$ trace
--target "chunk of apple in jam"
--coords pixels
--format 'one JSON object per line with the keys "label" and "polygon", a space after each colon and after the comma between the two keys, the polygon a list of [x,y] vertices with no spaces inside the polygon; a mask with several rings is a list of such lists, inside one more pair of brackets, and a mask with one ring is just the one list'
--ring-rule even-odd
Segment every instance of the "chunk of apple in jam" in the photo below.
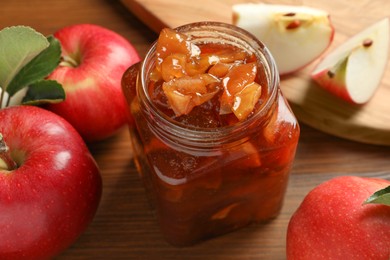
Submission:
{"label": "chunk of apple in jam", "polygon": [[186,75],[186,65],[187,63],[185,54],[176,53],[168,56],[162,61],[161,66],[161,75],[163,80],[165,81],[169,81],[175,78],[178,78]]}
{"label": "chunk of apple in jam", "polygon": [[200,105],[205,102],[211,99],[219,90],[217,85],[212,83],[217,83],[220,81],[218,79],[208,74],[203,74],[192,77],[185,76],[171,80],[168,82],[164,82],[162,87],[164,92],[173,111],[175,112],[176,116],[185,115],[189,113],[194,107]]}
{"label": "chunk of apple in jam", "polygon": [[224,63],[218,63],[214,65],[209,69],[208,73],[217,77],[221,78],[225,77],[233,65],[232,64]]}
{"label": "chunk of apple in jam", "polygon": [[235,95],[232,109],[234,113],[239,120],[242,120],[248,117],[248,116],[253,110],[257,102],[261,95],[261,86],[255,82],[252,82],[244,87],[242,90]]}
{"label": "chunk of apple in jam", "polygon": [[224,63],[232,63],[236,62],[240,63],[247,59],[248,59],[248,53],[242,50],[239,50],[233,51],[229,49],[225,50],[220,50],[216,51],[213,55],[210,56],[211,63],[216,60],[219,62]]}
{"label": "chunk of apple in jam", "polygon": [[156,53],[158,62],[156,63],[161,64],[164,59],[168,56],[175,53],[184,54],[189,57],[201,54],[200,53],[200,49],[194,44],[189,41],[187,36],[183,34],[178,33],[171,29],[166,28],[161,31],[156,46]]}
{"label": "chunk of apple in jam", "polygon": [[212,61],[214,60],[210,58],[210,55],[200,55],[190,58],[190,59],[185,66],[186,74],[190,76],[194,76],[200,74],[206,73],[212,63],[217,61]]}
{"label": "chunk of apple in jam", "polygon": [[221,98],[221,108],[220,110],[222,114],[225,114],[233,112],[239,120],[245,119],[253,110],[261,94],[261,86],[254,82],[255,78],[257,74],[257,67],[255,63],[249,63],[238,65],[233,67],[222,80],[224,91]]}
{"label": "chunk of apple in jam", "polygon": [[245,120],[253,110],[261,95],[261,86],[255,82],[257,74],[257,66],[254,55],[232,46],[212,43],[204,43],[197,45],[190,42],[188,37],[171,29],[163,29],[159,37],[156,48],[156,54],[157,58],[156,67],[151,74],[150,79],[158,84],[162,84],[163,91],[167,99],[168,105],[173,111],[177,117],[183,115],[188,115],[195,106],[199,106],[213,98],[218,92],[220,96],[220,102],[219,111],[221,115],[234,113],[238,120]]}

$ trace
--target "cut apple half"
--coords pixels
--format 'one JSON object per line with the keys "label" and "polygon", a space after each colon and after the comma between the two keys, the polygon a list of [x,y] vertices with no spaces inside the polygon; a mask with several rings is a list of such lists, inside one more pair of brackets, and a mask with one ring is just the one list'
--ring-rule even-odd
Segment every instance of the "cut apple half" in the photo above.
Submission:
{"label": "cut apple half", "polygon": [[327,12],[322,10],[303,6],[277,5],[258,3],[247,3],[241,4],[233,5],[232,9],[233,13],[233,24],[246,30],[263,42],[270,51],[276,62],[280,75],[291,73],[300,69],[309,64],[321,55],[328,47],[333,40],[334,30]]}
{"label": "cut apple half", "polygon": [[333,94],[355,104],[363,104],[369,101],[379,86],[387,64],[389,53],[389,46],[390,32],[389,19],[385,18],[377,22],[350,38],[338,47],[321,61],[314,70],[311,75],[314,81]]}

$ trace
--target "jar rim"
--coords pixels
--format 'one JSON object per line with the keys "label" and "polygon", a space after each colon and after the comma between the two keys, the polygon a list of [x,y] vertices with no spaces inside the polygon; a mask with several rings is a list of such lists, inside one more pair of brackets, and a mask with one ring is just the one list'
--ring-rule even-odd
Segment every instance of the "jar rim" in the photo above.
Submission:
{"label": "jar rim", "polygon": [[249,125],[263,117],[267,114],[275,100],[277,95],[280,80],[276,64],[272,55],[269,50],[262,42],[249,32],[234,25],[220,22],[207,21],[205,22],[199,22],[183,25],[174,29],[178,32],[183,33],[193,33],[197,31],[207,30],[217,34],[225,34],[230,36],[235,39],[240,39],[240,43],[245,43],[247,48],[251,49],[265,70],[269,94],[265,102],[250,118],[232,125],[223,126],[214,128],[198,127],[184,124],[173,119],[157,108],[150,98],[147,89],[148,84],[147,79],[148,68],[152,67],[146,61],[153,59],[155,55],[157,39],[152,45],[145,57],[140,70],[140,75],[142,90],[149,112],[159,117],[159,122],[155,122],[166,129],[168,128],[171,134],[176,134],[184,138],[197,139],[207,137],[210,139],[217,138],[225,133],[242,133],[247,129]]}

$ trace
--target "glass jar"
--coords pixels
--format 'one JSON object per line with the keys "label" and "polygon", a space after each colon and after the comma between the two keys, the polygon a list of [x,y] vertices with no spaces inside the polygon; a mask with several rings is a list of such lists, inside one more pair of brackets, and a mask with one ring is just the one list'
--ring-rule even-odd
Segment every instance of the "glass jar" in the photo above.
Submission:
{"label": "glass jar", "polygon": [[245,31],[231,25],[212,22],[202,22],[178,27],[177,31],[191,37],[191,42],[205,44],[215,42],[222,44],[233,45],[255,55],[259,72],[263,73],[263,85],[268,96],[261,108],[250,117],[242,122],[229,126],[206,128],[190,126],[169,117],[156,107],[148,93],[150,74],[156,64],[156,42],[150,49],[143,62],[128,69],[122,78],[122,87],[135,123],[130,125],[130,134],[134,152],[134,157],[138,171],[145,185],[146,191],[154,209],[163,234],[170,243],[177,246],[185,246],[235,230],[254,222],[264,222],[276,217],[281,209],[299,137],[299,125],[279,88],[279,77],[274,60],[268,50],[261,42]]}

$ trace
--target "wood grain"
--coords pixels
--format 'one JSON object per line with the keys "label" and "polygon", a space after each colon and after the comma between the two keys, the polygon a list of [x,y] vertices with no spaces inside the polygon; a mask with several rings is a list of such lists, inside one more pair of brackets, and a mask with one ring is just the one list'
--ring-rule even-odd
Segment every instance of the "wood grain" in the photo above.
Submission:
{"label": "wood grain", "polygon": [[[280,215],[273,221],[264,225],[251,226],[230,234],[187,248],[176,248],[169,245],[162,238],[146,199],[142,184],[132,161],[132,153],[128,131],[125,127],[115,136],[102,142],[88,145],[100,168],[103,180],[103,196],[97,213],[92,223],[73,245],[55,259],[61,260],[102,259],[140,259],[151,260],[168,259],[172,260],[193,259],[228,259],[241,260],[245,259],[278,260],[285,260],[285,241],[287,225],[291,216],[308,191],[320,183],[336,176],[347,175],[378,177],[390,179],[390,147],[363,144],[342,139],[320,132],[305,124],[301,124],[301,135],[284,205]],[[66,25],[78,23],[95,23],[118,32],[131,41],[142,57],[157,36],[117,1],[109,0],[28,0],[2,1],[0,12],[0,28],[7,26],[20,24],[29,25],[47,35]],[[349,4],[352,11],[358,1],[339,1],[339,8],[343,9]],[[348,22],[344,22],[344,28],[348,28]],[[363,21],[370,20],[364,16]]]}
{"label": "wood grain", "polygon": [[[378,90],[370,102],[361,107],[348,104],[334,97],[314,84],[310,79],[310,73],[318,61],[317,60],[301,71],[287,77],[282,78],[281,87],[299,120],[325,132],[345,138],[366,143],[390,145],[390,102],[386,101],[390,98],[390,63],[388,65]],[[231,5],[238,3],[249,2],[244,0],[216,0],[212,1],[204,0],[189,1],[173,0],[121,0],[127,7],[151,28],[157,32],[164,27],[175,27],[185,24],[198,21],[217,21],[231,23]],[[350,1],[326,0],[304,1],[278,1],[273,0],[261,2],[306,5],[326,10],[331,14],[331,18],[336,31],[334,42],[328,50],[325,55],[349,37],[380,19],[390,15],[390,1],[386,0],[370,1],[366,0]]]}

